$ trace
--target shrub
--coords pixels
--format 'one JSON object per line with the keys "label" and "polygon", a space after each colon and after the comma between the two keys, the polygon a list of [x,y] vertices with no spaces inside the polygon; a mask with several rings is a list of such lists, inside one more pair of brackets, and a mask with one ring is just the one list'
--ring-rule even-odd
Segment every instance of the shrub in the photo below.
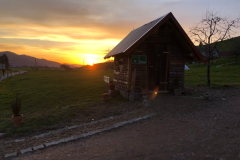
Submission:
{"label": "shrub", "polygon": [[20,115],[21,105],[21,99],[17,96],[16,95],[16,100],[14,101],[12,101],[12,106],[11,104],[12,110],[12,111],[15,117]]}

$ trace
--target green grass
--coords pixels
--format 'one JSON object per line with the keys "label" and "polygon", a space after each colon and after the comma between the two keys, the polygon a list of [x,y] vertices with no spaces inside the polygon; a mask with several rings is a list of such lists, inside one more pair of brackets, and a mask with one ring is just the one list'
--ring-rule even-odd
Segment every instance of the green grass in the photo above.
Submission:
{"label": "green grass", "polygon": [[[102,100],[101,94],[103,94],[106,88],[106,84],[103,80],[103,76],[106,75],[112,77],[114,72],[110,70],[105,71],[101,70],[95,71],[85,71],[81,69],[77,69],[69,71],[59,70],[45,70],[33,71],[25,68],[20,70],[30,70],[28,74],[17,75],[0,82],[0,115],[0,130],[9,134],[23,133],[30,132],[36,129],[41,129],[41,127],[49,126],[60,123],[63,120],[67,120],[73,118],[78,110],[95,104]],[[21,112],[24,116],[24,125],[20,128],[14,128],[13,123],[11,118],[12,114],[10,106],[11,102],[15,99],[17,93],[22,99],[22,108]]]}
{"label": "green grass", "polygon": [[240,39],[240,35],[239,37],[235,37],[224,41],[223,42],[219,42],[217,46],[217,49],[220,51],[231,51],[232,50],[234,46],[233,47],[234,41],[238,41],[239,43]]}
{"label": "green grass", "polygon": [[[68,71],[62,70],[44,70],[34,71],[29,68],[22,68],[19,70],[29,70],[28,74],[17,75],[8,79],[3,80],[0,84],[0,132],[5,132],[9,135],[27,133],[60,124],[61,122],[70,120],[74,118],[78,112],[100,102],[102,98],[101,95],[106,90],[106,84],[103,80],[103,76],[106,75],[112,78],[113,74],[113,70],[97,70],[85,71],[80,68]],[[211,84],[217,86],[239,86],[240,78],[240,65],[235,65],[237,66],[219,67],[220,68],[212,67],[211,70]],[[185,71],[185,86],[207,85],[207,70],[206,65],[191,64],[187,66],[191,69],[190,70]],[[24,116],[24,125],[20,128],[13,127],[12,116],[10,105],[15,98],[17,93],[22,99],[22,110],[21,112]],[[219,59],[215,61],[215,66],[219,63],[229,63],[235,59]]]}
{"label": "green grass", "polygon": [[[234,58],[230,58],[226,59],[224,58],[222,59],[218,59],[210,69],[210,78],[212,86],[220,86],[218,87],[225,86],[239,86],[240,84],[240,66],[239,64],[234,66],[234,65],[218,67],[215,66],[218,65],[233,62],[234,60]],[[202,85],[206,86],[207,84],[207,65],[203,64],[191,64],[187,66],[191,69],[185,71],[185,86],[191,86]]]}
{"label": "green grass", "polygon": [[[238,44],[240,40],[240,36],[239,36],[237,37],[236,37],[229,39],[223,41],[218,43],[217,46],[218,51],[232,51],[236,46],[234,45],[236,45],[234,41],[238,41]],[[199,47],[198,45],[197,47]]]}

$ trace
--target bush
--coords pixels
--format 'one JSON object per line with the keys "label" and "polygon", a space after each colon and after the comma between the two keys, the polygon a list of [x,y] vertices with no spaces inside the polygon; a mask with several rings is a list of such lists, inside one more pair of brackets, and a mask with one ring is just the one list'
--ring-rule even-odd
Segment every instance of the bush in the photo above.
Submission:
{"label": "bush", "polygon": [[21,106],[21,99],[17,96],[16,95],[16,100],[14,101],[12,101],[12,105],[11,108],[12,106],[12,111],[15,117],[18,116],[20,116]]}

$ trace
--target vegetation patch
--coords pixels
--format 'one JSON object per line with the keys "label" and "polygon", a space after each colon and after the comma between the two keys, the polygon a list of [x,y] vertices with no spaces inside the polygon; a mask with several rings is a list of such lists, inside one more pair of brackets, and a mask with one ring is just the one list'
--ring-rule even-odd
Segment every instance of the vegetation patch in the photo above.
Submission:
{"label": "vegetation patch", "polygon": [[[0,132],[5,132],[9,135],[14,134],[19,134],[41,129],[70,120],[76,116],[80,112],[89,107],[101,102],[102,96],[106,89],[106,85],[103,81],[103,77],[104,75],[112,77],[114,71],[110,70],[85,71],[81,69],[75,69],[70,71],[60,70],[45,70],[31,71],[27,74],[18,75],[4,80],[0,83],[1,88],[0,93],[1,100],[0,105],[1,116],[0,117]],[[20,129],[13,126],[12,118],[11,103],[15,98],[17,94],[22,100],[22,105],[21,114],[23,114],[23,125]],[[25,71],[26,69],[20,69]]]}

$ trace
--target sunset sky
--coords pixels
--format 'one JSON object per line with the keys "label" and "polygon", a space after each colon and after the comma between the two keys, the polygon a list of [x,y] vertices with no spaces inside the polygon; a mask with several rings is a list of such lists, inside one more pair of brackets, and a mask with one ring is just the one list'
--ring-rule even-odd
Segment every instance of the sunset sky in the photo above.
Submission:
{"label": "sunset sky", "polygon": [[96,63],[104,61],[103,57],[107,54],[107,50],[111,50],[116,45],[132,30],[171,11],[186,32],[192,26],[201,20],[202,16],[207,8],[214,11],[219,11],[220,15],[233,19],[239,17],[240,13],[239,7],[240,5],[240,0],[0,0],[0,51],[11,51],[19,54],[23,54],[55,61],[62,63],[82,64],[84,59],[86,63]]}

